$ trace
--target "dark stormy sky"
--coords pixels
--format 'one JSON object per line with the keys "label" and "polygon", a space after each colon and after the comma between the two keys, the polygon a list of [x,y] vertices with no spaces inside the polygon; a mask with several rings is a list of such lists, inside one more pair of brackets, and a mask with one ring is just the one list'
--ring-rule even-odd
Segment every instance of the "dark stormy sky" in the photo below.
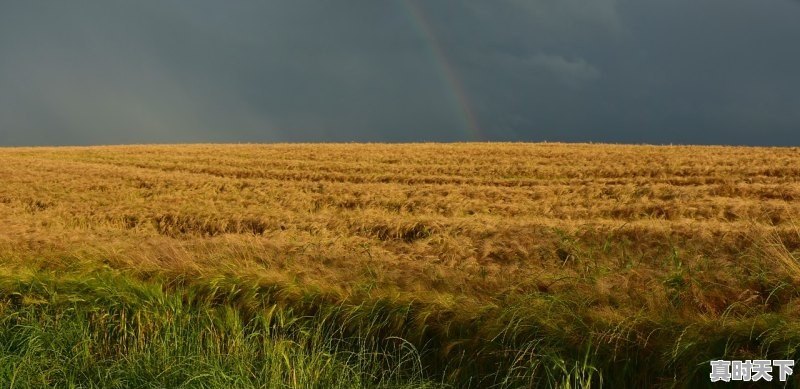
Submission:
{"label": "dark stormy sky", "polygon": [[191,142],[362,141],[456,141],[479,140],[786,145],[800,145],[800,0],[377,0],[175,1],[56,1],[0,0],[0,145],[98,144]]}

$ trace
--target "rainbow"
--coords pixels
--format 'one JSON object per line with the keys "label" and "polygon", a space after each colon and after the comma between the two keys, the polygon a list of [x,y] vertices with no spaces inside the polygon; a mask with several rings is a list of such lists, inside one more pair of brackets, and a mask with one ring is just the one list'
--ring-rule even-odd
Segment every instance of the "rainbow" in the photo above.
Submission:
{"label": "rainbow", "polygon": [[421,7],[413,0],[400,0],[407,12],[412,23],[426,43],[434,63],[441,77],[447,88],[467,136],[468,140],[482,140],[479,121],[472,107],[469,97],[457,72],[450,63],[435,32]]}

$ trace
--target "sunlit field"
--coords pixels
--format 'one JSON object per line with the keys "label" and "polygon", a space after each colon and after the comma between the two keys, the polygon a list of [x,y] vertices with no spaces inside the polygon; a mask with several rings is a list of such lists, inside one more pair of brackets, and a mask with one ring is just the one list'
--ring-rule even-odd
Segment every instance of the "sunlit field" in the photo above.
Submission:
{"label": "sunlit field", "polygon": [[764,148],[491,143],[487,144],[419,144],[219,145],[22,148],[0,148],[0,387],[441,387],[692,387],[709,385],[710,359],[800,359],[800,148]]}

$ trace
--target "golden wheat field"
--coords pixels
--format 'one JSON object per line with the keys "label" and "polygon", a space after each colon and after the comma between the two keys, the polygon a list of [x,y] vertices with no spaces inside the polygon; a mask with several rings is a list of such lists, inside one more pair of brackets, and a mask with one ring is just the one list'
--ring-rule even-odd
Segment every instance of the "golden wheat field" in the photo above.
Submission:
{"label": "golden wheat field", "polygon": [[[593,369],[608,384],[626,362],[645,372],[617,374],[619,382],[628,385],[708,381],[707,360],[725,357],[768,356],[796,359],[800,356],[800,148],[477,143],[473,144],[312,144],[127,146],[0,149],[0,271],[8,279],[109,270],[140,281],[211,283],[226,277],[262,287],[251,299],[266,299],[316,312],[312,305],[389,301],[415,310],[391,328],[417,346],[436,338],[435,356],[489,352],[488,344],[504,334],[514,338],[496,349],[517,347],[509,358],[494,352],[495,362],[520,356],[526,342],[542,342],[563,361],[579,360],[587,352]],[[444,383],[461,373],[434,367],[427,377]],[[536,364],[520,386],[542,381]],[[546,381],[550,387],[565,383],[557,379]],[[37,300],[23,296],[24,305]],[[508,335],[512,322],[517,335]]]}

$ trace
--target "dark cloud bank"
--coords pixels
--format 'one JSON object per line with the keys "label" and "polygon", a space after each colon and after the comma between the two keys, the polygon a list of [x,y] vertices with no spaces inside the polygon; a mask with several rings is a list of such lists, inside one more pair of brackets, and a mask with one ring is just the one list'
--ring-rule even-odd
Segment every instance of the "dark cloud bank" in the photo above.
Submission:
{"label": "dark cloud bank", "polygon": [[[533,0],[304,1],[1,1],[0,6],[0,145],[91,144],[177,142],[374,141],[460,141],[464,140],[567,141],[778,145],[800,145],[800,2],[789,0]],[[470,113],[481,131],[471,130]]]}

